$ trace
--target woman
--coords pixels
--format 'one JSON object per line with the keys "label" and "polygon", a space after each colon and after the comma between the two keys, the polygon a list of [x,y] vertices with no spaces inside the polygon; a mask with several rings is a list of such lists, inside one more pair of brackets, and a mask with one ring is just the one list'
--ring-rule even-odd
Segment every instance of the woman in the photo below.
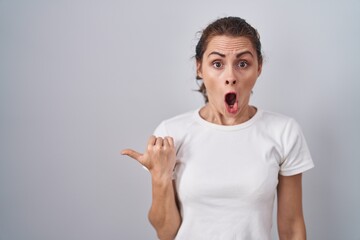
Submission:
{"label": "woman", "polygon": [[214,239],[258,239],[262,240],[271,239],[272,213],[275,194],[277,191],[278,203],[278,230],[280,239],[306,239],[306,234],[302,208],[302,173],[314,166],[305,141],[298,124],[291,118],[254,107],[248,104],[256,81],[262,70],[262,62],[261,45],[257,31],[244,20],[237,17],[227,17],[216,20],[205,29],[196,47],[197,78],[203,81],[200,91],[205,97],[205,106],[194,112],[187,113],[162,122],[155,131],[155,136],[150,137],[146,151],[142,154],[130,149],[121,152],[135,159],[150,171],[152,179],[152,203],[148,217],[161,240],[170,239],[185,240]]}

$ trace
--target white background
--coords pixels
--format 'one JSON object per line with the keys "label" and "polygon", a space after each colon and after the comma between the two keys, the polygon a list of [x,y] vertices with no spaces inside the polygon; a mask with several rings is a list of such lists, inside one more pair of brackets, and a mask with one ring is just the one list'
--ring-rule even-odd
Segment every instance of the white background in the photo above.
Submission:
{"label": "white background", "polygon": [[148,1],[14,0],[0,0],[0,240],[97,239],[155,239],[155,233],[146,219],[151,197],[150,177],[136,161],[119,155],[121,149],[129,147],[142,151],[149,136],[161,120],[200,107],[203,103],[201,95],[193,90],[197,88],[193,55],[198,36],[197,32],[217,18],[232,15],[243,17],[260,32],[265,58],[263,71],[254,90],[252,105],[294,117],[302,127],[312,154],[316,167],[304,175],[304,209],[309,239],[344,240],[360,240],[360,179],[359,128],[360,116],[359,104],[360,48],[360,1],[354,1],[181,1]]}

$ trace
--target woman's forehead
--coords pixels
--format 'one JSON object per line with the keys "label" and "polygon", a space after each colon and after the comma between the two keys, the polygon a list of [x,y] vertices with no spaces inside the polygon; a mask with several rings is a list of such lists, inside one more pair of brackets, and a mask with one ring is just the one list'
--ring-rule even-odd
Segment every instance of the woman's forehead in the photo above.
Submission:
{"label": "woman's forehead", "polygon": [[240,53],[246,51],[252,52],[254,56],[255,50],[250,40],[246,37],[241,37],[219,36],[214,36],[210,41],[207,46],[207,48],[204,54],[207,55],[212,52],[218,52],[225,55],[231,55]]}

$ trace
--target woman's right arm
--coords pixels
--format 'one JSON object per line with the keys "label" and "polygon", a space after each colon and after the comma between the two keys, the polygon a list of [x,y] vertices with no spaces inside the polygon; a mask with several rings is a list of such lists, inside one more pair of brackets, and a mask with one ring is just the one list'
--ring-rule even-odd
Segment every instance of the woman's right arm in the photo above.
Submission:
{"label": "woman's right arm", "polygon": [[152,204],[148,216],[149,220],[156,230],[158,236],[160,240],[172,240],[174,239],[179,228],[181,223],[181,219],[178,208],[176,202],[176,198],[174,188],[174,184],[170,181],[158,181],[153,179],[152,184]]}
{"label": "woman's right arm", "polygon": [[142,154],[130,149],[126,149],[122,151],[122,154],[127,155],[136,160],[144,166],[150,171],[152,179],[152,204],[148,216],[149,220],[155,229],[160,240],[170,240],[174,239],[181,224],[181,218],[177,204],[175,186],[172,179],[173,170],[175,166],[176,160],[175,149],[172,137],[158,138],[151,136],[148,142],[146,153]]}

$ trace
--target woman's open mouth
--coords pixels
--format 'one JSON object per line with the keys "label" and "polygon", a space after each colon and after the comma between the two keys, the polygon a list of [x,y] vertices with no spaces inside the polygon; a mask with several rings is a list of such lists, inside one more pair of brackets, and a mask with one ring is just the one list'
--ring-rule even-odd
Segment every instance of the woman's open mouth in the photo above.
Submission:
{"label": "woman's open mouth", "polygon": [[238,111],[238,107],[237,94],[234,92],[230,92],[225,95],[225,102],[226,108],[229,113],[234,114]]}

